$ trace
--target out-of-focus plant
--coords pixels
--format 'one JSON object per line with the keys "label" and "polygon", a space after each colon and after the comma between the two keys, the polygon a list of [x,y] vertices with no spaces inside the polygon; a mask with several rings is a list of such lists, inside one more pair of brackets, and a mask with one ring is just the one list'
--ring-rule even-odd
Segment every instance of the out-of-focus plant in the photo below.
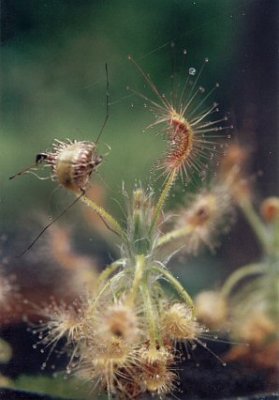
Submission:
{"label": "out-of-focus plant", "polygon": [[249,180],[244,171],[244,165],[247,159],[247,151],[235,144],[229,151],[222,165],[220,178],[225,181],[232,196],[246,218],[255,234],[262,249],[262,256],[259,261],[242,267],[234,271],[227,279],[219,291],[200,292],[196,300],[197,314],[200,320],[215,329],[228,328],[230,337],[240,343],[235,345],[227,356],[227,360],[240,360],[252,368],[259,369],[266,369],[270,372],[271,384],[277,386],[279,347],[279,339],[278,335],[279,329],[279,197],[269,197],[262,201],[259,212],[255,208]]}
{"label": "out-of-focus plant", "polygon": [[[12,300],[14,296],[17,289],[14,280],[14,276],[8,277],[4,276],[1,270],[0,281],[0,326],[5,323],[9,320],[9,315],[13,309],[12,306]],[[12,349],[10,345],[6,341],[0,337],[0,365],[8,363],[12,357]],[[0,373],[0,387],[5,386],[11,386],[11,381],[6,377]]]}

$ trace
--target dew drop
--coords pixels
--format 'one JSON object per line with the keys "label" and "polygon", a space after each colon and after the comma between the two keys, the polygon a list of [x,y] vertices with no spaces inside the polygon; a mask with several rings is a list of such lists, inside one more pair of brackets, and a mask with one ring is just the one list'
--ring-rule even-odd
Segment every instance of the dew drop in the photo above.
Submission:
{"label": "dew drop", "polygon": [[209,62],[209,58],[207,57],[204,59],[205,63]]}
{"label": "dew drop", "polygon": [[196,73],[196,69],[194,67],[190,67],[189,70],[189,75],[194,76]]}
{"label": "dew drop", "polygon": [[185,49],[183,49],[183,54],[186,55],[187,54],[187,50]]}

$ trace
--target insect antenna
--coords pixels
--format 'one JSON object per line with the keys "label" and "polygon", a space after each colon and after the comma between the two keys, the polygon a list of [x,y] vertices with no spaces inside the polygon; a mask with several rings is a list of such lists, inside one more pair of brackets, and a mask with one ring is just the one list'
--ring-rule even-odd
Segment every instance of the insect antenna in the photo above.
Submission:
{"label": "insect antenna", "polygon": [[62,217],[65,213],[77,203],[85,193],[85,191],[81,189],[81,194],[71,203],[56,217],[48,223],[34,239],[26,249],[17,257],[21,257],[25,255],[33,246],[37,241],[49,227]]}
{"label": "insect antenna", "polygon": [[19,176],[23,175],[36,168],[37,167],[37,163],[35,164],[34,164],[30,166],[25,168],[14,175],[9,177],[9,180],[11,180],[18,176]]}
{"label": "insect antenna", "polygon": [[25,168],[14,175],[9,177],[10,180],[16,178],[14,177],[20,176],[33,170],[37,170],[38,164],[42,164],[47,158],[47,154],[45,153],[40,153],[36,155],[36,159],[35,164],[33,164],[30,166]]}
{"label": "insect antenna", "polygon": [[95,142],[95,144],[97,144],[101,136],[109,118],[109,82],[108,69],[108,65],[106,62],[105,66],[106,76],[106,113],[104,121],[100,131]]}

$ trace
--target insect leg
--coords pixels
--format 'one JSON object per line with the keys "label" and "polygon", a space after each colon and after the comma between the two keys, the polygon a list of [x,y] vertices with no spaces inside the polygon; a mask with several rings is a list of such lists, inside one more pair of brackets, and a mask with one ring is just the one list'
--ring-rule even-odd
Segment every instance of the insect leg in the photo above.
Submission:
{"label": "insect leg", "polygon": [[53,224],[59,219],[71,208],[78,202],[85,193],[85,192],[82,188],[81,190],[81,194],[71,203],[56,217],[47,224],[35,238],[26,249],[23,253],[22,253],[17,257],[20,257],[26,254],[33,246],[37,241],[49,227]]}

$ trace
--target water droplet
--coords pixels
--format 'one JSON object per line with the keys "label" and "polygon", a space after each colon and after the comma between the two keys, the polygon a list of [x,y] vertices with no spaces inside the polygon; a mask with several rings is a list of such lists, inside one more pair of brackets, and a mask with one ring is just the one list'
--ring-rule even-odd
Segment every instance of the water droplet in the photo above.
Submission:
{"label": "water droplet", "polygon": [[187,54],[187,50],[185,49],[183,49],[183,54],[186,55]]}
{"label": "water droplet", "polygon": [[209,62],[209,58],[207,57],[204,59],[205,63]]}
{"label": "water droplet", "polygon": [[196,69],[194,67],[190,67],[189,70],[189,75],[190,75],[194,76],[196,73]]}

